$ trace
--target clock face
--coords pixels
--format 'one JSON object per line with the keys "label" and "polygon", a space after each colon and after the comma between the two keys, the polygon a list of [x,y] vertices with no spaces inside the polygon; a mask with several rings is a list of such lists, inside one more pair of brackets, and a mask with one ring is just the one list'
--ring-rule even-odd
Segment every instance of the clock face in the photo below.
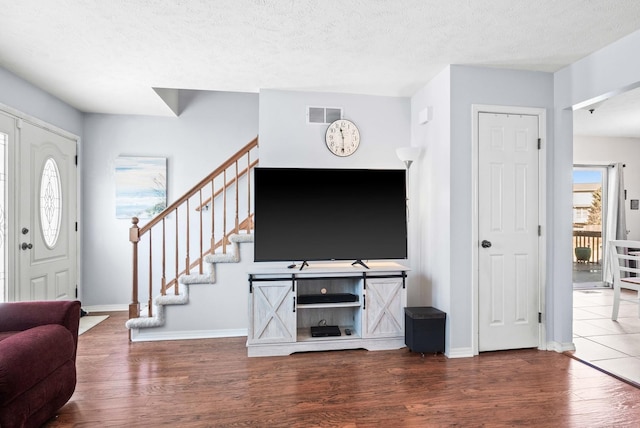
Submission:
{"label": "clock face", "polygon": [[330,124],[326,131],[325,138],[326,144],[329,150],[334,154],[338,156],[344,157],[352,155],[358,148],[360,143],[360,137],[359,130],[353,122],[345,119],[339,119]]}

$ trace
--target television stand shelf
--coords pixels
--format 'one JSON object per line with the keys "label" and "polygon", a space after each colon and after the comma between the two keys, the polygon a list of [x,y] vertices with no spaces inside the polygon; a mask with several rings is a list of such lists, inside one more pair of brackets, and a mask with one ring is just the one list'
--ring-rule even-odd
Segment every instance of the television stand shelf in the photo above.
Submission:
{"label": "television stand shelf", "polygon": [[[356,349],[362,348],[372,350],[398,349],[404,347],[404,309],[406,305],[406,276],[409,269],[395,262],[368,262],[369,269],[348,263],[333,262],[329,263],[313,263],[302,271],[293,271],[284,267],[266,267],[255,263],[249,274],[249,322],[247,348],[249,357],[287,355],[297,352]],[[325,295],[329,296],[354,294],[358,301],[344,302],[296,303],[300,296]],[[311,337],[311,327],[318,325],[336,325],[340,327],[341,336]],[[346,334],[347,328],[351,334]]]}
{"label": "television stand shelf", "polygon": [[340,303],[327,303],[305,304],[297,304],[297,309],[312,308],[328,308],[351,307],[359,307],[361,302],[342,302]]}
{"label": "television stand shelf", "polygon": [[311,336],[309,328],[301,328],[297,330],[297,342],[303,342],[307,341],[310,342],[317,342],[337,340],[343,340],[360,339],[360,336],[353,333],[350,335],[346,335],[345,330],[350,329],[354,332],[354,326],[340,326],[341,336],[317,337],[313,337]]}

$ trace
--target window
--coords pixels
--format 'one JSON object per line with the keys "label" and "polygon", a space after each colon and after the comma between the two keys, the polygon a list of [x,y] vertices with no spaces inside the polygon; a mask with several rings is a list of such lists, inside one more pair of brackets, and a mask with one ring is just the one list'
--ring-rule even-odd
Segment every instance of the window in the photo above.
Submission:
{"label": "window", "polygon": [[45,243],[49,248],[53,248],[55,245],[59,236],[61,219],[61,186],[58,166],[53,158],[48,158],[45,163],[42,173],[40,191],[40,218],[41,226]]}
{"label": "window", "polygon": [[603,245],[605,241],[603,226],[603,208],[606,197],[607,167],[598,165],[574,165],[573,176],[573,278],[574,287],[585,287],[602,286],[602,260],[605,255]]}
{"label": "window", "polygon": [[6,199],[7,195],[6,164],[6,156],[8,135],[0,133],[0,302],[4,302],[6,300],[5,289],[7,259],[8,255],[6,251],[6,226],[7,222],[6,215],[6,209],[7,203]]}

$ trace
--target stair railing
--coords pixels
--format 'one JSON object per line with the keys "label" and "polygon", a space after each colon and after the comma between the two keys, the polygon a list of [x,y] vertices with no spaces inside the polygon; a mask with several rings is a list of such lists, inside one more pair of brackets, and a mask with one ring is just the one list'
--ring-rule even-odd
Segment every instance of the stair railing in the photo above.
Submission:
{"label": "stair railing", "polygon": [[[138,227],[139,219],[133,216],[129,239],[133,246],[132,301],[129,306],[129,319],[140,317],[140,298],[147,301],[148,316],[153,317],[153,293],[164,295],[172,288],[175,295],[180,295],[179,281],[180,275],[204,274],[204,256],[220,252],[226,255],[230,235],[238,233],[250,233],[253,228],[252,189],[252,173],[257,163],[258,136],[142,227]],[[146,289],[140,289],[139,284],[147,283]]]}

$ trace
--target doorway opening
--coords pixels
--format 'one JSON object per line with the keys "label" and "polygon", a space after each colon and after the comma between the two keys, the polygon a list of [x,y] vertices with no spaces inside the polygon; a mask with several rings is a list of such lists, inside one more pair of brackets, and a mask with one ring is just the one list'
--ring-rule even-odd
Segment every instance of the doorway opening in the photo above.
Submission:
{"label": "doorway opening", "polygon": [[574,165],[573,174],[573,288],[597,288],[605,286],[603,279],[603,242],[606,242],[604,214],[603,208],[606,204],[607,190],[607,167],[598,165]]}

